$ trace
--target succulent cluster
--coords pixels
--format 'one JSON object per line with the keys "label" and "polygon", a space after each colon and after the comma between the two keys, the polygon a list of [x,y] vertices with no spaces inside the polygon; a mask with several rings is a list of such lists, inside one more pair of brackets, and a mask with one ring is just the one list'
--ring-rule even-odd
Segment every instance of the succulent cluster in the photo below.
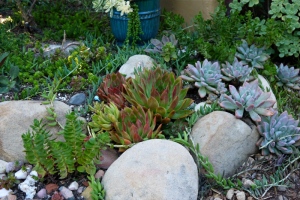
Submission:
{"label": "succulent cluster", "polygon": [[113,73],[106,75],[102,82],[97,91],[97,95],[98,95],[100,99],[106,102],[113,102],[119,109],[124,108],[127,104],[126,100],[125,99],[122,94],[123,90],[124,92],[124,88],[123,84],[125,84],[126,80],[124,76],[121,73],[117,72],[118,73]]}
{"label": "succulent cluster", "polygon": [[149,108],[146,112],[140,105],[131,108],[127,107],[122,110],[121,109],[119,121],[113,124],[114,128],[110,133],[111,135],[111,139],[118,144],[129,145],[133,143],[137,143],[148,139],[163,138],[163,135],[161,135],[161,124],[158,126],[156,126],[156,118],[151,110]]}
{"label": "succulent cluster", "polygon": [[264,52],[264,48],[258,48],[253,44],[249,47],[247,42],[244,39],[243,42],[241,46],[237,48],[237,51],[235,55],[238,59],[239,58],[244,65],[248,65],[251,67],[257,68],[260,69],[264,69],[263,64],[269,57],[269,55]]}
{"label": "succulent cluster", "polygon": [[258,79],[250,83],[246,82],[240,87],[238,91],[234,86],[230,85],[229,88],[231,95],[222,94],[220,98],[220,106],[228,110],[235,110],[235,116],[238,118],[242,118],[245,110],[248,112],[252,120],[259,122],[261,119],[260,115],[266,116],[270,116],[274,114],[272,107],[275,103],[275,101],[269,99],[271,93],[262,91],[258,84]]}
{"label": "succulent cluster", "polygon": [[129,145],[140,142],[144,140],[162,137],[160,129],[162,125],[156,126],[156,118],[151,110],[145,111],[140,105],[131,107],[133,108],[126,107],[121,110],[119,110],[113,102],[107,104],[101,103],[96,103],[92,111],[96,113],[92,116],[92,120],[89,124],[93,131],[99,134],[101,134],[106,131],[109,132],[111,140],[115,142],[118,145],[126,145],[121,147],[120,146],[120,151],[124,151],[125,147],[129,147]]}
{"label": "succulent cluster", "polygon": [[152,39],[150,40],[151,44],[155,47],[152,49],[148,48],[144,50],[146,52],[151,53],[149,52],[156,53],[160,53],[166,62],[168,62],[171,60],[176,60],[177,58],[176,46],[178,42],[178,40],[176,40],[174,34],[172,34],[168,37],[164,35],[161,41],[157,40],[159,39]]}
{"label": "succulent cluster", "polygon": [[248,81],[253,79],[252,75],[251,77],[250,75],[252,71],[252,68],[248,67],[248,65],[245,65],[236,58],[234,58],[234,60],[232,64],[226,61],[226,64],[222,64],[222,68],[221,71],[222,71],[224,75],[222,78],[223,80],[228,81],[235,81],[242,82]]}
{"label": "succulent cluster", "polygon": [[296,69],[293,67],[284,66],[281,62],[280,67],[276,66],[277,70],[277,74],[276,77],[278,80],[277,85],[280,86],[285,86],[296,90],[300,90],[300,82],[299,69]]}
{"label": "succulent cluster", "polygon": [[182,79],[179,77],[175,79],[174,73],[163,71],[159,68],[154,69],[145,69],[135,75],[135,79],[130,79],[124,84],[125,89],[124,96],[126,100],[130,103],[135,106],[141,105],[145,109],[150,109],[154,114],[156,118],[157,122],[165,124],[171,121],[171,119],[178,119],[183,118],[191,114],[193,112],[187,108],[192,104],[193,100],[185,97],[187,93],[187,89],[182,89]]}
{"label": "succulent cluster", "polygon": [[219,94],[227,91],[226,87],[225,89],[225,84],[221,82],[222,80],[222,76],[219,63],[217,62],[212,63],[206,59],[205,59],[202,64],[199,60],[194,66],[190,64],[188,64],[188,65],[184,71],[186,73],[180,76],[183,80],[185,80],[190,82],[194,82],[194,84],[198,89],[199,87],[198,92],[201,98],[204,98],[208,93],[212,92],[216,94]]}
{"label": "succulent cluster", "polygon": [[257,144],[262,150],[262,155],[269,155],[270,153],[279,155],[284,154],[290,154],[294,151],[292,147],[300,138],[300,127],[298,127],[299,120],[294,120],[292,116],[288,115],[286,111],[279,115],[277,111],[276,111],[273,116],[269,117],[262,117],[262,120],[257,127],[259,132],[262,137],[260,139]]}
{"label": "succulent cluster", "polygon": [[94,105],[94,107],[90,107],[91,111],[92,111],[95,113],[92,117],[92,122],[89,123],[90,127],[92,128],[94,132],[103,131],[109,131],[113,129],[113,123],[116,123],[118,120],[120,116],[120,112],[116,105],[112,102],[108,104],[104,104],[103,100],[101,103],[96,102]]}

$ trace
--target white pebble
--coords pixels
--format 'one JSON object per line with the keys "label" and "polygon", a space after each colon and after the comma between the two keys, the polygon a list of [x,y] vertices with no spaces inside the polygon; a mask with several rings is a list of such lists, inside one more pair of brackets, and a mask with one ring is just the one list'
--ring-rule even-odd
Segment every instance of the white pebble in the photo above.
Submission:
{"label": "white pebble", "polygon": [[23,171],[22,169],[18,171],[15,173],[16,180],[17,179],[26,179],[27,175],[28,175],[27,172],[28,171]]}
{"label": "white pebble", "polygon": [[237,200],[245,200],[246,198],[246,196],[244,192],[242,191],[240,191],[236,193],[236,196]]}
{"label": "white pebble", "polygon": [[234,194],[234,189],[231,189],[227,191],[226,198],[230,200],[233,198]]}
{"label": "white pebble", "polygon": [[10,191],[11,192],[13,191],[9,189],[10,190],[8,190],[4,188],[3,188],[1,189],[0,190],[0,198],[4,197],[8,195],[9,195]]}
{"label": "white pebble", "polygon": [[73,190],[77,190],[79,185],[78,184],[75,180],[74,182],[73,182],[69,185],[68,189]]}

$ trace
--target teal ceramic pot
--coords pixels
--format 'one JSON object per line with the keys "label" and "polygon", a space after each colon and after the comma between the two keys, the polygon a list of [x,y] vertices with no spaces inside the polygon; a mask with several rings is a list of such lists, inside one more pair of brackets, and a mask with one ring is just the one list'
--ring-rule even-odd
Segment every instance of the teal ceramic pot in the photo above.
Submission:
{"label": "teal ceramic pot", "polygon": [[[158,32],[159,26],[161,9],[160,6],[160,0],[135,0],[134,2],[138,5],[139,9],[139,14],[141,22],[141,25],[143,33],[140,37],[143,42],[148,42],[151,38],[155,38]],[[127,15],[125,15],[121,16],[119,11],[114,10],[113,15],[110,19],[110,23],[112,31],[113,34],[117,42],[117,43],[121,44],[125,41],[126,37],[128,24],[128,20]]]}

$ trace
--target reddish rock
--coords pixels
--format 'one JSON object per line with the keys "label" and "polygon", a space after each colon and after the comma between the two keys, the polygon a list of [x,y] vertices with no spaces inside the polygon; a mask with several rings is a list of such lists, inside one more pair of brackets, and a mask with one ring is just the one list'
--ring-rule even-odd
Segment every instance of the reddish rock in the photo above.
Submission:
{"label": "reddish rock", "polygon": [[100,164],[96,166],[103,169],[108,169],[111,164],[116,160],[117,160],[118,156],[118,154],[116,150],[114,149],[108,148],[110,149],[101,150],[101,154],[102,154],[100,158]]}
{"label": "reddish rock", "polygon": [[62,195],[55,191],[51,198],[51,200],[64,200],[64,197]]}
{"label": "reddish rock", "polygon": [[102,178],[103,177],[105,172],[102,170],[98,170],[96,174],[95,173],[95,178],[98,179]]}
{"label": "reddish rock", "polygon": [[58,189],[58,185],[56,184],[47,184],[45,188],[47,192],[47,194],[49,194],[57,190]]}

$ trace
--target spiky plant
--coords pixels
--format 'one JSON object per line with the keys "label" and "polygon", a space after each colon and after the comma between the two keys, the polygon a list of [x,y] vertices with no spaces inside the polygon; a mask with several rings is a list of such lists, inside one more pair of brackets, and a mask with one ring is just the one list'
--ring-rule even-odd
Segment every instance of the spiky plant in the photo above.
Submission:
{"label": "spiky plant", "polygon": [[241,46],[237,48],[237,51],[235,55],[238,59],[239,58],[244,65],[248,65],[255,68],[261,69],[265,68],[263,66],[263,64],[269,57],[269,55],[264,52],[264,48],[258,48],[253,44],[249,47],[247,42],[244,40],[241,41],[243,42]]}
{"label": "spiky plant", "polygon": [[194,82],[194,84],[198,89],[199,97],[204,98],[208,93],[212,92],[216,94],[219,94],[227,91],[226,90],[224,83],[221,82],[222,75],[221,73],[220,66],[218,62],[213,63],[205,59],[202,64],[202,66],[200,61],[196,61],[195,66],[188,64],[188,65],[184,71],[186,73],[180,76],[183,80],[185,80],[190,82]]}
{"label": "spiky plant", "polygon": [[286,66],[281,63],[279,67],[277,65],[276,67],[277,69],[277,73],[276,77],[278,80],[277,85],[279,86],[283,86],[291,88],[296,90],[300,90],[300,82],[299,69],[295,69],[294,67],[290,67]]}
{"label": "spiky plant", "polygon": [[[138,105],[139,106],[133,106],[132,108],[126,107],[120,112],[120,117],[118,121],[113,124],[114,129],[109,132],[112,140],[117,144],[125,145],[129,145],[140,142],[145,140],[157,138],[164,138],[160,130],[162,125],[161,124],[156,128],[156,118],[152,111],[149,109],[145,112],[142,106]],[[120,152],[124,150],[124,148],[120,148]]]}
{"label": "spiky plant", "polygon": [[222,78],[223,80],[228,81],[237,81],[242,83],[246,81],[252,80],[254,78],[251,76],[250,75],[252,71],[252,68],[248,67],[248,65],[244,65],[241,61],[240,63],[236,57],[235,57],[233,62],[231,65],[230,63],[226,61],[226,64],[222,64],[222,68],[221,71],[222,71],[224,75]]}
{"label": "spiky plant", "polygon": [[112,102],[108,104],[104,104],[104,102],[98,103],[97,101],[94,106],[95,107],[92,107],[90,106],[91,111],[95,113],[92,116],[92,120],[93,121],[89,122],[89,126],[91,127],[94,132],[105,131],[109,131],[113,129],[112,123],[114,123],[118,121],[120,116],[120,112],[115,104]]}
{"label": "spiky plant", "polygon": [[220,106],[228,110],[234,110],[236,118],[242,118],[245,110],[248,112],[252,120],[259,122],[261,119],[260,115],[266,116],[270,116],[274,114],[272,107],[276,102],[273,100],[268,100],[271,94],[270,92],[263,92],[261,88],[260,88],[258,84],[258,79],[250,83],[246,82],[240,87],[238,92],[234,86],[230,85],[229,88],[231,95],[222,94],[220,98]]}
{"label": "spiky plant", "polygon": [[183,118],[191,114],[193,112],[187,108],[192,104],[193,100],[185,97],[188,89],[182,89],[182,80],[179,76],[175,79],[174,73],[164,71],[159,68],[155,69],[145,69],[142,71],[136,73],[134,79],[130,79],[124,84],[125,90],[123,95],[128,102],[135,106],[141,105],[145,110],[149,109],[153,112],[155,117],[157,121],[164,124],[168,123],[172,119],[178,119]]}
{"label": "spiky plant", "polygon": [[287,154],[292,154],[293,150],[292,146],[300,139],[300,126],[298,128],[299,120],[294,120],[292,116],[287,113],[286,111],[279,115],[278,111],[276,111],[273,116],[269,117],[262,117],[262,120],[257,127],[259,132],[262,137],[260,139],[257,144],[262,151],[262,155],[269,155],[270,153],[278,155]]}
{"label": "spiky plant", "polygon": [[124,108],[127,104],[126,100],[125,99],[122,95],[122,93],[124,90],[123,84],[127,81],[126,80],[125,78],[121,73],[117,72],[118,73],[113,73],[106,75],[102,82],[97,91],[97,95],[98,95],[100,99],[106,102],[114,102],[116,106],[120,109]]}

